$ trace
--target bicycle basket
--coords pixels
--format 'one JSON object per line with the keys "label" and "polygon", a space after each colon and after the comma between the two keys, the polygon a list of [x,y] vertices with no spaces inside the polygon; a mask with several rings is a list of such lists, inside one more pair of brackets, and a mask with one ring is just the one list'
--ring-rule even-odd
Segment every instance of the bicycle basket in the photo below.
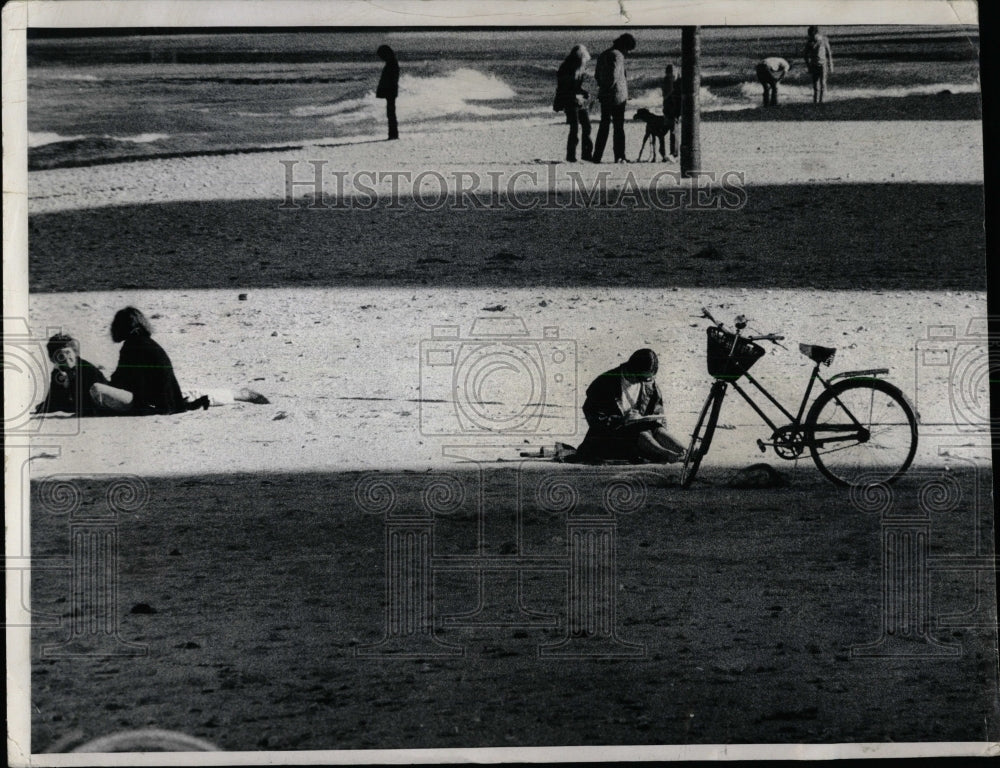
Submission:
{"label": "bicycle basket", "polygon": [[764,348],[753,342],[737,337],[732,333],[714,326],[707,329],[707,365],[709,374],[714,377],[736,379],[743,375],[765,352]]}

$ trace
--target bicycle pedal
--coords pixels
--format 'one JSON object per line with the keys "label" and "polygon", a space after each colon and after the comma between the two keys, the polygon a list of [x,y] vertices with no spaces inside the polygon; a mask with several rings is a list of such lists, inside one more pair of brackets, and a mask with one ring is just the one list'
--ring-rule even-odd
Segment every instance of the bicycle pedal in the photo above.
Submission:
{"label": "bicycle pedal", "polygon": [[766,453],[766,444],[760,439],[759,438],[756,442],[757,446],[759,449],[761,453]]}

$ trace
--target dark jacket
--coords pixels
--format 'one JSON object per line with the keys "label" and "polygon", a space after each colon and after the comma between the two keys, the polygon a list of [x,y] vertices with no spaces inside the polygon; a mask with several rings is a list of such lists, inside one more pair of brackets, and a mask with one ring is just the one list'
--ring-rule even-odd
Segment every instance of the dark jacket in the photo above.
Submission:
{"label": "dark jacket", "polygon": [[35,413],[67,412],[82,416],[93,416],[98,414],[90,395],[90,388],[95,383],[107,383],[107,379],[101,371],[86,360],[78,357],[76,368],[64,371],[57,368],[52,371],[49,390],[45,399],[36,409]]}
{"label": "dark jacket", "polygon": [[623,364],[598,376],[587,389],[583,412],[590,429],[578,449],[579,457],[587,459],[615,458],[622,459],[636,459],[639,455],[636,449],[636,438],[639,432],[655,426],[649,423],[632,426],[626,424],[626,415],[645,416],[663,413],[663,399],[654,379],[641,384],[641,393],[635,407],[627,401],[625,391],[630,382],[626,380],[626,368]]}
{"label": "dark jacket", "polygon": [[628,95],[627,78],[624,53],[615,48],[609,48],[598,56],[595,68],[595,79],[598,85],[598,98],[602,105],[622,105],[628,101]]}
{"label": "dark jacket", "polygon": [[662,100],[662,105],[664,117],[669,121],[678,119],[681,115],[681,86],[680,77],[670,80],[665,76],[661,86]]}
{"label": "dark jacket", "polygon": [[564,62],[557,72],[557,85],[555,98],[553,104],[553,111],[564,111],[568,109],[576,109],[584,107],[589,94],[583,86],[586,76],[582,71],[578,74],[574,62]]}
{"label": "dark jacket", "polygon": [[132,411],[139,413],[175,413],[185,410],[182,394],[174,373],[170,359],[160,345],[147,335],[133,332],[122,344],[117,368],[111,377],[110,385],[133,393]]}
{"label": "dark jacket", "polygon": [[390,60],[385,63],[376,91],[376,98],[394,99],[398,97],[398,89],[399,75],[400,71],[398,61]]}

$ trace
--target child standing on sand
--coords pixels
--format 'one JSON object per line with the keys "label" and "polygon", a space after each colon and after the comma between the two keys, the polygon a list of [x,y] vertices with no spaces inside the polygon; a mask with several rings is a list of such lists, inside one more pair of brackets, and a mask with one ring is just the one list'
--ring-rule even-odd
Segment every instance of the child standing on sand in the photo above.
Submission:
{"label": "child standing on sand", "polygon": [[681,89],[680,78],[674,76],[674,67],[671,63],[665,66],[665,72],[661,87],[663,114],[669,136],[669,155],[671,159],[676,159],[677,155],[676,134],[676,125],[681,116]]}
{"label": "child standing on sand", "polygon": [[820,33],[818,26],[809,26],[807,36],[807,41],[804,48],[803,55],[812,80],[813,88],[813,103],[822,103],[826,88],[827,76],[833,72],[832,53],[828,39]]}

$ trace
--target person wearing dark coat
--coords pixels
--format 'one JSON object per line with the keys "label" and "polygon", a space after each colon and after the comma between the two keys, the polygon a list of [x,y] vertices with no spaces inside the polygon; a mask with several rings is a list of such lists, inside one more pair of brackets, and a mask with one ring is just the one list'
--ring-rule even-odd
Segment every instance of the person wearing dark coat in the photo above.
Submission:
{"label": "person wearing dark coat", "polygon": [[591,126],[588,107],[589,92],[583,86],[586,75],[583,70],[590,58],[588,50],[582,45],[575,45],[557,71],[557,86],[553,107],[554,111],[564,111],[569,128],[566,152],[566,161],[576,162],[576,151],[580,141],[580,134],[582,128],[582,160],[591,161],[593,146],[591,139]]}
{"label": "person wearing dark coat", "polygon": [[381,45],[377,50],[377,56],[385,62],[376,91],[376,98],[386,99],[386,110],[388,125],[388,140],[398,140],[398,126],[396,112],[396,100],[398,96],[399,66],[395,53],[389,45]]}
{"label": "person wearing dark coat", "polygon": [[169,357],[160,345],[151,338],[151,326],[143,314],[135,307],[127,307],[116,313],[111,326],[111,334],[113,341],[122,343],[118,364],[108,384],[96,383],[91,387],[91,395],[100,410],[107,412],[134,415],[169,414],[208,407],[210,401],[206,396],[194,401],[185,401],[179,386]]}
{"label": "person wearing dark coat", "polygon": [[54,366],[50,379],[50,385],[45,399],[35,410],[36,415],[57,412],[66,412],[81,416],[98,416],[99,410],[90,395],[91,387],[97,383],[107,384],[107,380],[103,373],[94,365],[79,356],[79,346],[77,341],[69,335],[60,333],[52,336],[46,344],[48,355]]}
{"label": "person wearing dark coat", "polygon": [[677,146],[677,124],[681,116],[681,87],[680,78],[674,76],[674,67],[671,63],[665,66],[665,72],[661,87],[663,116],[669,133],[669,155],[673,158],[678,157]]}
{"label": "person wearing dark coat", "polygon": [[598,85],[598,99],[601,105],[601,116],[592,156],[593,163],[600,163],[610,130],[613,134],[612,141],[615,162],[628,163],[626,156],[624,122],[628,98],[627,75],[625,64],[625,54],[635,49],[636,42],[632,34],[626,33],[617,38],[611,47],[600,54],[595,65],[595,79]]}
{"label": "person wearing dark coat", "polygon": [[613,459],[637,462],[649,461],[661,463],[675,462],[683,459],[684,449],[667,431],[663,415],[663,399],[654,379],[659,366],[656,353],[650,349],[640,349],[633,353],[628,361],[598,376],[588,388],[583,409],[589,428],[588,432],[578,449],[577,458],[584,461],[597,461]]}

